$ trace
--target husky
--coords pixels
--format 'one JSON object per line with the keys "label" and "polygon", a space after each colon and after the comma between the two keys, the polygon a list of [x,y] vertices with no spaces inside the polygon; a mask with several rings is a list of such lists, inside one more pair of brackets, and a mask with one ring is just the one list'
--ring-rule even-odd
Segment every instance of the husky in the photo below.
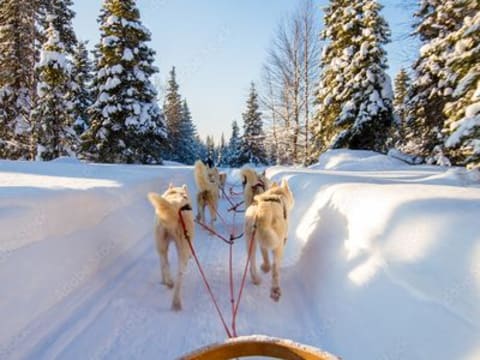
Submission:
{"label": "husky", "polygon": [[[181,294],[181,288],[188,261],[191,255],[190,247],[187,241],[193,241],[194,237],[194,220],[191,202],[186,185],[179,187],[174,187],[171,183],[168,189],[163,195],[155,193],[149,193],[148,198],[152,204],[155,210],[155,226],[154,230],[156,245],[160,260],[162,281],[168,288],[174,288],[172,307],[173,311],[178,311],[182,309]],[[175,241],[178,257],[178,273],[175,283],[172,278],[168,258],[168,248],[171,241]],[[185,232],[179,215],[180,211],[184,222],[186,231]]]}
{"label": "husky", "polygon": [[228,175],[224,172],[220,172],[219,175],[219,189],[222,195],[225,193],[225,187],[227,176]]}
{"label": "husky", "polygon": [[[280,185],[272,184],[272,188],[261,194],[255,196],[251,205],[247,208],[245,216],[245,225],[244,234],[247,246],[247,253],[251,249],[251,254],[250,271],[252,282],[256,285],[260,284],[260,278],[257,272],[256,261],[256,248],[258,243],[262,253],[263,261],[261,268],[265,273],[269,272],[271,268],[268,251],[271,250],[273,255],[272,278],[270,297],[275,301],[280,300],[281,292],[279,278],[279,270],[283,255],[284,247],[287,240],[289,214],[294,204],[294,198],[287,181],[283,179]],[[253,244],[249,245],[252,240],[253,235]]]}
{"label": "husky", "polygon": [[207,168],[201,160],[199,160],[195,163],[194,170],[194,176],[197,187],[197,214],[196,219],[204,224],[205,220],[205,208],[207,205],[210,213],[210,227],[216,221],[216,217],[219,197],[219,173],[217,168]]}
{"label": "husky", "polygon": [[242,184],[244,188],[244,199],[245,207],[248,208],[251,204],[255,195],[258,195],[264,192],[272,185],[266,176],[265,171],[259,174],[252,169],[246,168],[241,171],[242,180]]}

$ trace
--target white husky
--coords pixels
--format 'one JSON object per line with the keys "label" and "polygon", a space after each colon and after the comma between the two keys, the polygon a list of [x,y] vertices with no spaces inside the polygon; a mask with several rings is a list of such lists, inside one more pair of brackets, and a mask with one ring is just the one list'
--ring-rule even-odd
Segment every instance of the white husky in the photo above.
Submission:
{"label": "white husky", "polygon": [[[294,198],[286,180],[284,178],[280,186],[273,184],[272,188],[261,194],[254,197],[252,204],[247,208],[245,216],[245,229],[244,234],[247,245],[247,252],[251,248],[251,255],[250,271],[252,282],[257,285],[261,282],[257,271],[256,262],[256,248],[258,242],[263,258],[263,263],[261,267],[264,272],[268,272],[271,268],[268,251],[271,249],[273,256],[272,282],[270,295],[273,300],[278,301],[281,295],[279,276],[279,270],[283,255],[284,248],[287,239],[289,214],[294,204]],[[249,244],[253,236],[253,245]]]}
{"label": "white husky", "polygon": [[[160,260],[162,279],[162,283],[170,288],[174,287],[174,291],[172,305],[172,309],[177,311],[182,309],[181,294],[181,290],[183,279],[191,253],[187,237],[180,219],[179,213],[181,212],[189,239],[193,242],[194,234],[194,221],[190,198],[188,194],[186,184],[181,187],[174,187],[170,185],[167,191],[162,195],[154,193],[149,193],[148,197],[156,211],[155,234],[156,245]],[[175,284],[172,278],[168,258],[168,248],[171,241],[175,242],[178,255],[178,272]]]}

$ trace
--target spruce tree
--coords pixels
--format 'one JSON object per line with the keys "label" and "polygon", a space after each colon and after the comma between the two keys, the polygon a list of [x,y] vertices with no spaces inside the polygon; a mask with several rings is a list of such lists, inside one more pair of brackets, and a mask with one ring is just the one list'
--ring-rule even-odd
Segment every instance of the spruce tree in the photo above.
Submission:
{"label": "spruce tree", "polygon": [[267,158],[264,143],[265,137],[263,131],[263,125],[261,117],[261,112],[259,111],[258,96],[254,83],[252,83],[247,103],[246,111],[243,115],[244,127],[244,131],[242,139],[241,155],[240,156],[242,162],[258,165],[267,163]]}
{"label": "spruce tree", "polygon": [[34,70],[36,57],[35,52],[36,31],[35,20],[38,14],[38,5],[36,1],[24,0],[3,0],[0,6],[0,117],[0,158],[19,159],[27,159],[32,157],[30,114],[35,88],[35,81]]}
{"label": "spruce tree", "polygon": [[36,153],[37,160],[51,160],[60,156],[75,156],[75,152],[78,145],[78,139],[73,129],[73,119],[70,115],[68,102],[66,95],[71,87],[69,70],[64,47],[60,40],[59,34],[52,25],[47,29],[46,42],[42,47],[42,51],[40,55],[40,60],[37,66],[39,74],[38,93],[36,105],[32,112],[32,116],[35,132],[35,138],[37,146]]}
{"label": "spruce tree", "polygon": [[393,105],[394,107],[394,125],[391,132],[392,133],[393,143],[392,145],[396,145],[402,142],[404,138],[405,134],[406,113],[405,102],[406,102],[411,82],[410,78],[408,74],[404,68],[402,67],[395,78],[395,89]]}
{"label": "spruce tree", "polygon": [[91,123],[90,128],[82,135],[84,156],[91,160],[103,162],[152,163],[162,163],[161,153],[166,136],[162,113],[156,102],[156,91],[150,80],[151,76],[158,71],[153,65],[155,52],[145,44],[150,40],[150,32],[141,24],[140,15],[134,0],[105,0],[99,18],[101,34],[101,40],[97,48],[96,76],[94,80],[95,103],[90,107]]}
{"label": "spruce tree", "polygon": [[446,103],[450,101],[452,92],[452,78],[446,70],[446,55],[451,51],[444,39],[461,26],[465,14],[462,10],[470,0],[425,0],[420,3],[419,10],[415,14],[416,20],[416,33],[423,44],[418,58],[413,66],[415,76],[406,106],[407,116],[406,124],[410,131],[405,134],[405,142],[402,148],[404,151],[425,157],[428,162],[433,162],[437,159],[443,159],[442,150],[444,139],[442,131],[446,118],[443,109]]}
{"label": "spruce tree", "polygon": [[197,147],[195,138],[196,134],[196,129],[193,123],[190,111],[186,100],[184,100],[182,106],[182,119],[180,125],[180,132],[181,136],[179,144],[173,144],[174,149],[179,153],[180,157],[180,162],[190,165],[194,163],[197,158]]}
{"label": "spruce tree", "polygon": [[177,161],[181,162],[183,160],[180,152],[183,146],[182,133],[182,124],[183,116],[182,101],[179,92],[179,86],[176,79],[176,74],[175,67],[173,67],[170,72],[170,76],[168,81],[163,109],[165,114],[166,125],[169,141],[169,151],[168,156],[169,160]]}
{"label": "spruce tree", "polygon": [[448,136],[445,143],[447,155],[454,164],[465,165],[469,167],[480,167],[480,161],[480,45],[480,3],[471,2],[465,10],[468,14],[465,18],[463,25],[460,29],[446,37],[445,41],[452,50],[445,61],[447,70],[455,80],[455,88],[451,96],[452,101],[446,104],[444,112],[448,119],[445,123],[443,132]]}
{"label": "spruce tree", "polygon": [[[64,46],[65,52],[70,55],[73,55],[78,42],[73,26],[72,21],[76,13],[72,10],[73,4],[73,0],[35,0],[32,2],[36,2],[40,4],[40,12],[39,21],[43,29],[47,29],[52,23],[54,29],[57,30],[60,37],[60,41]],[[45,38],[39,39],[45,41]]]}
{"label": "spruce tree", "polygon": [[92,66],[86,46],[87,42],[78,42],[73,54],[71,75],[72,83],[72,89],[68,96],[68,98],[71,103],[71,115],[74,120],[74,129],[78,135],[80,135],[87,130],[89,121],[87,110],[92,104],[91,82],[93,77],[92,70]]}
{"label": "spruce tree", "polygon": [[238,125],[236,121],[232,121],[232,131],[227,148],[225,152],[224,159],[225,164],[231,167],[238,167],[242,165],[241,160],[241,156],[242,144],[240,135],[240,131]]}
{"label": "spruce tree", "polygon": [[313,139],[311,153],[316,157],[323,151],[329,148],[373,149],[379,151],[385,150],[386,137],[392,120],[392,94],[390,80],[385,71],[387,67],[385,51],[383,47],[389,40],[390,33],[386,22],[380,14],[381,6],[374,0],[357,0],[353,1],[337,0],[330,0],[330,4],[325,11],[325,28],[321,35],[328,42],[323,52],[321,62],[322,71],[318,89],[317,102],[318,108],[312,125]]}
{"label": "spruce tree", "polygon": [[226,164],[224,160],[226,149],[226,144],[224,135],[222,132],[221,136],[220,143],[217,150],[217,158],[216,163],[220,166],[226,166]]}

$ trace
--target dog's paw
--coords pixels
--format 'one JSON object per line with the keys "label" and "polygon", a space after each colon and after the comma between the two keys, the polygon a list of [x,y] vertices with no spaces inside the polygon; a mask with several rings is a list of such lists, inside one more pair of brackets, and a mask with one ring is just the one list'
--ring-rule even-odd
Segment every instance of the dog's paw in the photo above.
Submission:
{"label": "dog's paw", "polygon": [[171,307],[173,311],[181,311],[182,309],[182,305],[180,300],[176,300],[174,299],[172,303],[172,307]]}
{"label": "dog's paw", "polygon": [[281,291],[280,287],[272,287],[270,297],[275,301],[279,301],[279,300],[281,296]]}
{"label": "dog's paw", "polygon": [[269,272],[271,268],[270,264],[266,264],[264,262],[261,266],[261,270],[265,273],[268,273]]}
{"label": "dog's paw", "polygon": [[170,279],[165,279],[167,280],[163,280],[162,283],[163,284],[169,288],[170,289],[172,289],[174,286],[174,281]]}

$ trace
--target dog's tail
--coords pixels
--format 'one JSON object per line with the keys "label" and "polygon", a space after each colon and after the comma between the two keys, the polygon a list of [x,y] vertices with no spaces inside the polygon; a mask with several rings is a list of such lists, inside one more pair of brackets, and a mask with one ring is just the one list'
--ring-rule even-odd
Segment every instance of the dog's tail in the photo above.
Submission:
{"label": "dog's tail", "polygon": [[149,201],[150,201],[155,209],[158,219],[161,224],[166,227],[171,224],[172,219],[174,219],[179,215],[177,215],[174,207],[165,199],[160,195],[156,193],[149,193],[148,196]]}
{"label": "dog's tail", "polygon": [[197,160],[195,163],[194,170],[194,175],[196,184],[199,191],[204,191],[211,190],[212,186],[212,184],[209,179],[208,177],[207,170],[205,165],[201,160]]}
{"label": "dog's tail", "polygon": [[250,186],[254,186],[257,181],[257,176],[256,172],[253,169],[247,168],[241,170],[242,182],[244,186],[248,184]]}

